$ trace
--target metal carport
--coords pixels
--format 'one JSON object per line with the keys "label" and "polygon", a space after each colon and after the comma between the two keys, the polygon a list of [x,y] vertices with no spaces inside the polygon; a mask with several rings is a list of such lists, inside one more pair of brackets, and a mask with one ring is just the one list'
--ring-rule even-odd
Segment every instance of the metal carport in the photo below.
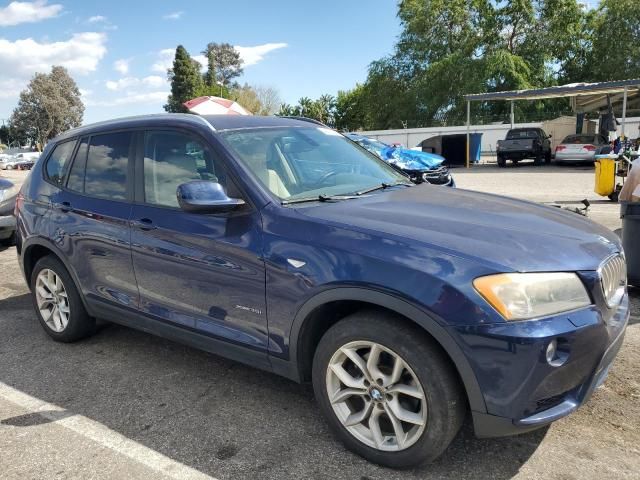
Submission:
{"label": "metal carport", "polygon": [[570,98],[573,112],[589,112],[597,110],[608,105],[607,97],[609,97],[615,113],[616,107],[621,107],[621,125],[622,135],[625,136],[625,124],[627,108],[640,108],[640,79],[594,83],[577,83],[537,89],[520,90],[478,94],[470,94],[463,96],[467,103],[467,143],[466,168],[470,166],[469,144],[470,140],[471,114],[471,101],[511,101],[510,120],[512,129],[514,122],[514,113],[513,106],[515,101],[524,100],[535,100],[553,98]]}

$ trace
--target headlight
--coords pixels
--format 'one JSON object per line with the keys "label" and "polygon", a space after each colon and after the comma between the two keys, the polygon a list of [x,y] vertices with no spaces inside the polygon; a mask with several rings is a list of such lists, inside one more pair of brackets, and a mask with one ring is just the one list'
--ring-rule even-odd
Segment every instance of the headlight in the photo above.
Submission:
{"label": "headlight", "polygon": [[492,306],[507,320],[522,320],[550,315],[585,307],[591,304],[590,298],[582,282],[575,273],[513,273],[492,275],[476,278],[473,282],[474,287],[487,302]]}
{"label": "headlight", "polygon": [[14,185],[7,189],[1,190],[0,191],[0,201],[10,198],[13,196],[17,195],[17,194],[19,190],[17,186]]}

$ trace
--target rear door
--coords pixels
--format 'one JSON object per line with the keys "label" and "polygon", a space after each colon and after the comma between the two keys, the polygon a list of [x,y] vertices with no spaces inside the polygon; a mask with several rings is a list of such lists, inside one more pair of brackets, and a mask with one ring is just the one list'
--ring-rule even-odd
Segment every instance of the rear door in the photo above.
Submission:
{"label": "rear door", "polygon": [[[255,349],[266,354],[268,340],[265,301],[265,271],[262,256],[262,234],[260,214],[237,188],[222,159],[205,140],[185,130],[149,130],[140,134],[136,167],[136,203],[132,212],[132,256],[140,294],[140,309],[160,321],[179,326]],[[183,212],[178,206],[176,191],[178,185],[193,180],[212,180],[221,183],[231,197],[246,199],[247,205],[238,211],[222,214],[208,215]]]}
{"label": "rear door", "polygon": [[131,260],[129,219],[131,212],[131,200],[133,196],[133,164],[129,162],[133,146],[133,134],[129,130],[83,137],[79,141],[65,187],[52,200],[52,237],[65,252],[79,278],[80,286],[88,301],[113,303],[133,308],[138,305],[138,293]]}

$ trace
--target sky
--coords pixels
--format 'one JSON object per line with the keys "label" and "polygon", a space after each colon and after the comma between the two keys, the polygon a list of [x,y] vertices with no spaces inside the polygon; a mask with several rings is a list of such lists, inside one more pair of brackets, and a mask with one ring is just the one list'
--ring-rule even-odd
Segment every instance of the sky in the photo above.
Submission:
{"label": "sky", "polygon": [[237,81],[254,85],[276,87],[283,101],[294,104],[303,96],[315,98],[325,93],[335,94],[365,80],[369,63],[390,53],[400,29],[394,0],[343,1],[269,0],[199,1],[148,0],[96,2],[68,0],[0,1],[0,123],[7,121],[18,101],[19,94],[36,72],[49,72],[52,65],[65,65],[80,88],[85,106],[84,123],[125,116],[161,112],[169,90],[165,71],[171,64],[176,46],[181,43],[196,59],[208,42],[227,42],[237,47],[244,61],[244,74]]}

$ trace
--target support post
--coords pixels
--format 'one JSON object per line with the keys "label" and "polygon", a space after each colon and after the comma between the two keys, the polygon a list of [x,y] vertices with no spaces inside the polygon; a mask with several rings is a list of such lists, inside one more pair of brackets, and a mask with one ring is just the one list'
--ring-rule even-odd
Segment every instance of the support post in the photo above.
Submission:
{"label": "support post", "polygon": [[514,102],[515,101],[511,100],[510,105],[510,128],[513,129],[514,127]]}
{"label": "support post", "polygon": [[466,126],[467,124],[466,145],[466,168],[470,168],[470,125],[471,121],[470,106],[470,102],[468,99],[467,104],[467,119]]}
{"label": "support post", "polygon": [[622,118],[621,127],[621,131],[623,140],[626,140],[625,130],[626,116],[628,87],[626,86],[624,87],[623,102]]}

